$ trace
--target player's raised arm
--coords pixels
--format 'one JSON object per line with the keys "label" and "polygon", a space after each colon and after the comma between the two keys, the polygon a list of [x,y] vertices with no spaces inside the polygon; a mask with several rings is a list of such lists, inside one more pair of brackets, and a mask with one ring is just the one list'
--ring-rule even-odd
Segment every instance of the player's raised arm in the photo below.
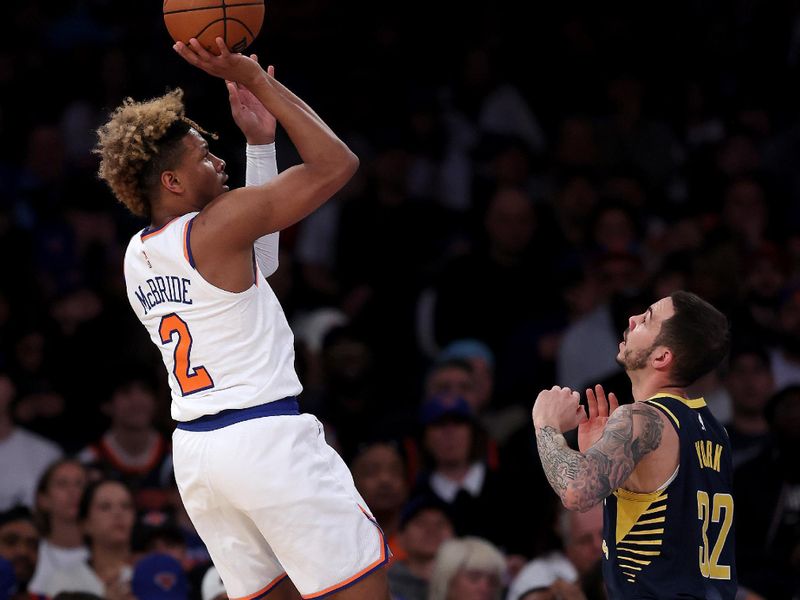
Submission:
{"label": "player's raised arm", "polygon": [[193,39],[188,46],[179,42],[175,46],[176,51],[191,64],[215,76],[239,83],[247,87],[281,124],[296,147],[303,162],[285,171],[265,185],[238,189],[221,196],[202,210],[195,220],[192,232],[193,250],[203,252],[202,248],[208,241],[218,252],[227,249],[249,249],[255,240],[263,235],[286,228],[300,220],[327,200],[351,178],[358,166],[358,159],[319,117],[301,100],[267,73],[251,58],[229,52],[220,38],[217,39],[222,54],[216,56],[206,51]]}
{"label": "player's raised arm", "polygon": [[663,423],[657,409],[641,403],[620,407],[609,417],[602,435],[597,443],[583,453],[570,450],[562,433],[578,426],[587,420],[577,392],[556,386],[539,394],[533,409],[533,418],[539,455],[546,475],[551,486],[568,509],[584,511],[597,504],[628,480],[640,460],[661,446]]}

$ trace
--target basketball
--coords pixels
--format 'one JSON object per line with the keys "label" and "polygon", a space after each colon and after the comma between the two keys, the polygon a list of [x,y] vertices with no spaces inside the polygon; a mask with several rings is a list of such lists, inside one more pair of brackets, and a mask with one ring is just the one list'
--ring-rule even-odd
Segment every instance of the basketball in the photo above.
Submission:
{"label": "basketball", "polygon": [[164,20],[168,31],[173,39],[187,44],[192,37],[196,38],[204,48],[215,54],[220,54],[214,39],[218,37],[223,38],[231,52],[241,52],[251,44],[260,31],[263,21],[265,9],[264,0],[164,0],[163,5]]}

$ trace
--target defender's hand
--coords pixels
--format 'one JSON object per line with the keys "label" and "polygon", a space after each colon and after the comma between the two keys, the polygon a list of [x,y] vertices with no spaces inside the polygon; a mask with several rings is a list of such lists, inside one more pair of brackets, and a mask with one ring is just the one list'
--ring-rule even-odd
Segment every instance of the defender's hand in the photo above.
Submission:
{"label": "defender's hand", "polygon": [[[232,117],[250,145],[261,145],[273,143],[275,139],[276,125],[276,119],[245,85],[231,81],[226,81],[231,109]],[[270,77],[274,77],[274,66],[268,66],[267,72]],[[257,63],[257,56],[253,53],[250,58]]]}
{"label": "defender's hand", "polygon": [[614,393],[610,393],[607,400],[604,388],[598,384],[593,390],[590,388],[586,390],[587,402],[589,416],[587,420],[579,425],[578,430],[578,443],[580,452],[584,452],[598,441],[602,435],[609,417],[619,406],[618,401]]}
{"label": "defender's hand", "polygon": [[579,394],[566,387],[555,386],[549,390],[543,390],[538,396],[534,405],[532,413],[533,422],[536,428],[547,426],[553,427],[562,433],[575,428],[581,423],[587,420],[586,414],[580,403],[580,398]]}

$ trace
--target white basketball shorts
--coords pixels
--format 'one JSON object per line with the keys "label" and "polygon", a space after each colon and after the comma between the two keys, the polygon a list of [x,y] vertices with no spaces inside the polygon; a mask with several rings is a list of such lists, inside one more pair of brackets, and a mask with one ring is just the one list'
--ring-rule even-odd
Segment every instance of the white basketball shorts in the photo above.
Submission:
{"label": "white basketball shorts", "polygon": [[326,443],[321,423],[311,414],[255,417],[208,431],[175,430],[173,437],[175,476],[187,512],[207,547],[231,600],[258,600],[267,596],[288,575],[304,599],[319,599],[348,587],[387,563],[390,555],[384,536],[355,487],[350,471],[337,453]]}

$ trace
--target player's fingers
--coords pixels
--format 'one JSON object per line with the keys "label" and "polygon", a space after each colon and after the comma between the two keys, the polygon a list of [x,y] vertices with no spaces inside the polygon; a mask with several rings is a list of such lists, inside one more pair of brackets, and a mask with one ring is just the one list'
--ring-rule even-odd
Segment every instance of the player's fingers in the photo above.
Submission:
{"label": "player's fingers", "polygon": [[267,74],[268,72],[269,76],[274,78],[275,74],[275,69],[273,65],[269,65],[267,69]]}
{"label": "player's fingers", "polygon": [[598,416],[598,408],[597,399],[592,389],[589,387],[586,391],[587,404],[589,420]]}
{"label": "player's fingers", "polygon": [[255,54],[251,54],[250,57],[253,61],[258,62],[258,59],[257,54],[253,53]]}
{"label": "player's fingers", "polygon": [[609,414],[613,413],[619,406],[619,403],[617,398],[615,394],[613,392],[609,394]]}
{"label": "player's fingers", "polygon": [[231,54],[223,38],[217,37],[215,40],[216,44],[220,51],[222,57],[226,57]]}
{"label": "player's fingers", "polygon": [[588,419],[588,418],[584,409],[579,403],[576,408],[576,412],[575,415],[577,424],[585,423]]}
{"label": "player's fingers", "polygon": [[235,83],[226,80],[226,84],[229,94],[229,99],[232,106],[240,106],[241,102],[238,89]]}
{"label": "player's fingers", "polygon": [[598,407],[598,415],[601,417],[607,417],[609,414],[608,400],[607,400],[605,392],[602,386],[598,384],[595,387],[595,393],[597,397],[598,401],[597,403]]}
{"label": "player's fingers", "polygon": [[206,61],[211,60],[212,56],[200,43],[196,38],[191,38],[189,41],[189,46],[194,53],[199,57],[201,61]]}
{"label": "player's fingers", "polygon": [[173,46],[174,50],[183,58],[192,64],[196,66],[199,62],[198,56],[192,51],[192,49],[185,44],[181,42],[177,42]]}

